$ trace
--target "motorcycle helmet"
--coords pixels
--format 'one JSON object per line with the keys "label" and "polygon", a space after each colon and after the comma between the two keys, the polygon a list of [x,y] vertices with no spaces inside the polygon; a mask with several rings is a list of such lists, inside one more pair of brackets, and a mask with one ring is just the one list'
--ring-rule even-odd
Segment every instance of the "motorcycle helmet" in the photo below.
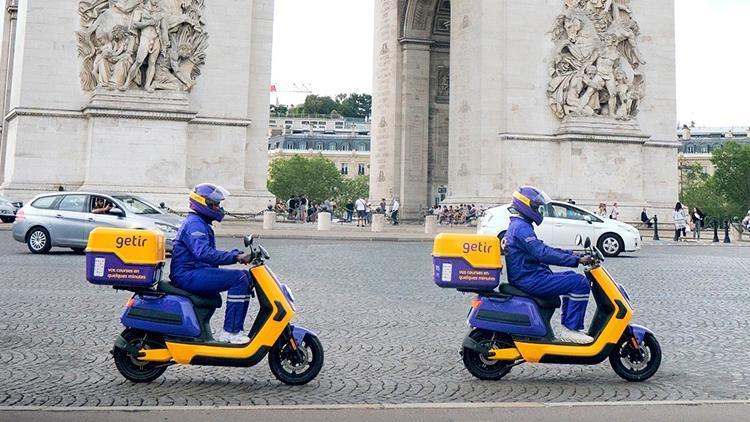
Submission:
{"label": "motorcycle helmet", "polygon": [[225,215],[223,208],[221,206],[221,202],[231,195],[227,190],[220,186],[208,183],[204,183],[196,186],[190,194],[189,199],[189,208],[198,214],[218,222],[222,221]]}
{"label": "motorcycle helmet", "polygon": [[530,186],[526,186],[521,188],[513,194],[512,206],[522,215],[532,221],[538,226],[543,222],[544,217],[541,211],[541,207],[550,203],[551,199],[546,193],[539,189]]}

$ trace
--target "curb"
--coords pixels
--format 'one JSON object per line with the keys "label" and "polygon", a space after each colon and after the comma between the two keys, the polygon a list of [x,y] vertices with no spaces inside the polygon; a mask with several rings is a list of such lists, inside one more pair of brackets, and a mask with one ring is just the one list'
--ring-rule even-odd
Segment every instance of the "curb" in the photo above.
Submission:
{"label": "curb", "polygon": [[[385,242],[404,242],[408,243],[421,242],[433,242],[435,237],[423,237],[367,236],[354,237],[342,235],[336,236],[331,236],[311,234],[272,234],[254,234],[253,236],[258,239],[281,240],[320,240],[343,241]],[[228,233],[217,233],[216,238],[241,238],[245,236],[244,234]]]}
{"label": "curb", "polygon": [[513,409],[546,408],[615,407],[639,407],[679,406],[683,407],[700,406],[735,405],[750,405],[750,401],[744,400],[699,400],[695,401],[650,401],[602,402],[553,402],[547,403],[537,402],[495,403],[491,402],[481,403],[420,403],[390,404],[326,405],[250,406],[139,406],[85,407],[15,406],[0,406],[0,414],[5,411],[12,411],[33,412],[37,411],[60,412],[95,412],[99,411],[136,412],[160,411],[219,410],[249,410],[262,411],[285,410],[320,411],[343,410],[382,410],[455,409]]}

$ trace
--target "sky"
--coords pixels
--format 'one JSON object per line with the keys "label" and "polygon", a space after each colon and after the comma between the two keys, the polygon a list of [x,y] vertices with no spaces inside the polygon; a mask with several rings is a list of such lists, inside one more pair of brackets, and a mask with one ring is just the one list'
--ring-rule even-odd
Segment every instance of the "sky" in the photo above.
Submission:
{"label": "sky", "polygon": [[[272,103],[295,104],[302,102],[308,93],[334,96],[339,93],[360,92],[372,93],[373,0],[276,0],[272,80],[279,92],[272,95]],[[676,12],[677,82],[677,116],[679,124],[694,122],[699,126],[750,126],[750,28],[750,0],[675,0]]]}

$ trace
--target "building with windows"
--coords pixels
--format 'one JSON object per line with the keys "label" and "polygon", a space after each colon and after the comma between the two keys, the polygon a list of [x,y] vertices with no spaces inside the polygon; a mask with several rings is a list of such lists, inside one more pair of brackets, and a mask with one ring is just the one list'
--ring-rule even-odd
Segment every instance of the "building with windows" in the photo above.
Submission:
{"label": "building with windows", "polygon": [[750,144],[750,128],[726,127],[715,127],[691,128],[684,126],[678,133],[681,143],[678,156],[680,172],[683,173],[689,168],[696,165],[700,166],[706,174],[710,175],[714,174],[715,169],[711,161],[714,151],[720,148],[728,141],[733,141],[743,144]]}
{"label": "building with windows", "polygon": [[280,134],[270,137],[268,143],[268,152],[270,161],[278,159],[288,159],[296,155],[311,157],[320,154],[334,162],[337,168],[342,174],[351,178],[370,175],[370,138],[369,134],[350,133],[346,134],[332,134],[316,132],[306,132],[304,133],[294,133]]}

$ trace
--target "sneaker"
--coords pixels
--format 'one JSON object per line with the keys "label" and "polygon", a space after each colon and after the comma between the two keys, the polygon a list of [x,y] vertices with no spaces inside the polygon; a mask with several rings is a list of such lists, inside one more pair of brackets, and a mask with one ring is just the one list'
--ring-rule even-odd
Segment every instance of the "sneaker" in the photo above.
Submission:
{"label": "sneaker", "polygon": [[584,344],[593,343],[594,339],[591,337],[583,333],[583,332],[571,330],[565,327],[563,327],[559,336],[558,335],[558,340],[565,343]]}
{"label": "sneaker", "polygon": [[242,344],[249,343],[250,341],[249,337],[240,332],[236,333],[232,333],[224,331],[218,336],[218,341],[221,342],[235,344]]}

